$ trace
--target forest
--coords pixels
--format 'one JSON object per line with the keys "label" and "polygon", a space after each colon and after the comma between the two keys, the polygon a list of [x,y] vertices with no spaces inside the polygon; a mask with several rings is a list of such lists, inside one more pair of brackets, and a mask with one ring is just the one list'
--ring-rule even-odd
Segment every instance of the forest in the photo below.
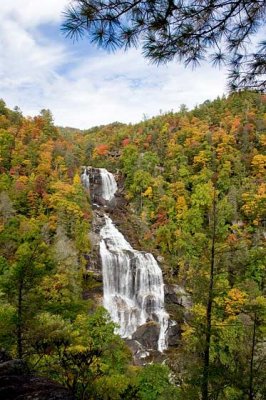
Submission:
{"label": "forest", "polygon": [[[72,128],[55,127],[51,111],[43,109],[37,117],[24,117],[19,109],[9,110],[2,99],[0,106],[0,347],[12,357],[26,362],[30,371],[60,383],[68,388],[76,399],[111,400],[165,400],[262,400],[266,398],[266,350],[265,345],[266,323],[265,274],[266,256],[265,252],[266,194],[265,172],[266,162],[266,95],[253,91],[245,91],[206,102],[189,111],[183,104],[178,112],[168,112],[135,124],[115,123],[82,131]],[[182,286],[190,296],[191,307],[179,315],[170,307],[167,312],[180,323],[180,336],[178,345],[165,351],[163,361],[136,365],[126,344],[114,331],[115,326],[106,310],[84,296],[93,286],[88,269],[88,256],[92,250],[89,235],[93,221],[92,202],[80,179],[81,167],[87,165],[106,169],[121,176],[130,231],[130,216],[138,221],[138,234],[142,247],[162,256],[164,281]]]}

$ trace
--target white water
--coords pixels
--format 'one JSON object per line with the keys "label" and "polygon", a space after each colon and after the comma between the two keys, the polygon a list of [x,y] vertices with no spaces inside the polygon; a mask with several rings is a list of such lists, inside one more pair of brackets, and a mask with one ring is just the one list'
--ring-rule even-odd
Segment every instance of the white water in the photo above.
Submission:
{"label": "white water", "polygon": [[[130,338],[140,325],[142,325],[151,320],[158,322],[160,326],[160,332],[158,342],[158,350],[163,352],[167,347],[167,337],[166,333],[169,321],[169,317],[164,308],[164,287],[161,269],[152,254],[134,250],[114,225],[111,219],[106,215],[104,215],[105,223],[100,232],[100,254],[102,262],[102,266],[104,290],[104,306],[110,314],[113,321],[119,325],[118,333],[125,338]],[[99,171],[101,178],[101,196],[108,201],[112,200],[117,190],[117,185],[114,176],[105,169],[101,168]]]}
{"label": "white water", "polygon": [[105,216],[105,224],[101,230],[100,235],[102,239],[100,243],[100,253],[102,261],[104,292],[104,306],[109,312],[113,321],[119,324],[120,328],[118,331],[121,336],[129,339],[139,326],[150,320],[158,321],[160,327],[160,331],[158,343],[158,350],[162,351],[167,348],[166,337],[166,332],[168,325],[168,315],[164,309],[164,296],[162,272],[155,259],[152,254],[138,251],[133,249],[114,225],[109,217]]}
{"label": "white water", "polygon": [[90,185],[89,175],[89,171],[88,171],[87,167],[85,167],[83,173],[81,175],[81,181],[84,186],[84,187],[88,189]]}
{"label": "white water", "polygon": [[101,176],[102,188],[102,196],[105,200],[109,201],[113,198],[115,193],[117,190],[117,186],[116,181],[113,175],[105,169],[103,168],[99,168],[100,176]]}

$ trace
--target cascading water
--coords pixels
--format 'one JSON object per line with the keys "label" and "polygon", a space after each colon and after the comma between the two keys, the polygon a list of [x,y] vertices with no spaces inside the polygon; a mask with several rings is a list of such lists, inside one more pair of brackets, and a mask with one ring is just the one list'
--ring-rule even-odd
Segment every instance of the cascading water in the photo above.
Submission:
{"label": "cascading water", "polygon": [[90,185],[89,174],[89,170],[85,167],[81,175],[81,181],[84,186],[84,187],[88,189]]}
{"label": "cascading water", "polygon": [[113,198],[115,193],[117,190],[117,186],[116,181],[113,175],[105,169],[103,168],[99,168],[99,172],[100,172],[102,187],[101,185],[102,192],[102,196],[105,200],[109,201]]}
{"label": "cascading water", "polygon": [[[163,352],[167,347],[167,336],[166,332],[169,324],[169,317],[164,308],[164,287],[161,269],[152,254],[134,250],[114,225],[111,219],[104,213],[105,224],[100,231],[101,242],[100,243],[100,253],[102,264],[104,291],[104,306],[109,312],[113,321],[119,325],[118,333],[125,338],[131,338],[133,333],[142,325],[149,321],[155,321],[159,324],[160,328],[158,343],[158,350]],[[101,178],[101,197],[108,201],[112,200],[117,189],[117,185],[114,176],[105,169],[101,168],[98,171]]]}
{"label": "cascading water", "polygon": [[113,321],[120,325],[119,334],[123,337],[130,338],[139,326],[145,323],[149,320],[154,320],[160,324],[160,333],[158,343],[158,350],[162,351],[167,348],[166,337],[166,332],[168,325],[168,315],[164,309],[164,296],[162,272],[152,254],[138,251],[133,249],[123,236],[116,228],[109,217],[105,216],[105,224],[101,230],[100,235],[102,239],[100,245],[100,253],[102,261],[104,288],[104,306],[109,312]]}

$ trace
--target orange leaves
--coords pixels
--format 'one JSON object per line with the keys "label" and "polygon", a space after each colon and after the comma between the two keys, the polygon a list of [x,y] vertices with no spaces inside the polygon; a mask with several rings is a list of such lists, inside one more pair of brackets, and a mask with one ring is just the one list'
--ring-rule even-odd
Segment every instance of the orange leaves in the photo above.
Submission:
{"label": "orange leaves", "polygon": [[228,244],[231,246],[233,246],[237,244],[238,242],[238,238],[236,234],[234,233],[232,233],[228,235],[227,240]]}
{"label": "orange leaves", "polygon": [[152,134],[148,134],[146,138],[146,141],[149,143],[153,142],[152,141]]}
{"label": "orange leaves", "polygon": [[15,190],[20,191],[22,191],[26,189],[28,182],[28,177],[26,176],[20,176],[15,182]]}
{"label": "orange leaves", "polygon": [[35,179],[34,186],[34,190],[38,195],[43,196],[46,190],[46,180],[44,176],[42,175],[37,175]]}
{"label": "orange leaves", "polygon": [[228,296],[225,300],[225,310],[227,314],[231,316],[239,314],[241,312],[244,305],[247,299],[247,297],[246,293],[241,291],[237,288],[233,288],[228,292]]}
{"label": "orange leaves", "polygon": [[125,138],[122,142],[122,146],[125,147],[129,145],[130,143],[130,139],[129,138]]}
{"label": "orange leaves", "polygon": [[234,133],[238,133],[241,126],[241,120],[239,116],[237,116],[233,119],[231,127],[231,133],[236,134]]}
{"label": "orange leaves", "polygon": [[109,149],[109,146],[106,144],[102,144],[98,145],[94,150],[94,152],[93,156],[104,156],[108,153]]}

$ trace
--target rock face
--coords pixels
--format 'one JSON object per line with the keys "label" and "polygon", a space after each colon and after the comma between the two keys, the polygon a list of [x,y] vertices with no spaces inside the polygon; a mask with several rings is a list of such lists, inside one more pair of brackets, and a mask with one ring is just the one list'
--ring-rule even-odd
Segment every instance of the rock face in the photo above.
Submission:
{"label": "rock face", "polygon": [[171,284],[173,285],[167,284],[169,285],[165,285],[165,302],[168,304],[175,304],[180,306],[186,309],[187,310],[191,308],[192,304],[190,295],[188,294],[184,288],[178,285]]}
{"label": "rock face", "polygon": [[180,323],[179,323],[175,321],[171,321],[171,324],[169,325],[168,332],[168,346],[170,347],[174,347],[178,346],[179,342],[181,338],[181,334],[182,332],[180,327]]}
{"label": "rock face", "polygon": [[166,308],[171,318],[171,324],[169,324],[168,335],[168,346],[173,347],[178,346],[181,338],[181,332],[182,334],[181,326],[183,322],[190,319],[190,309],[192,305],[191,297],[190,296],[183,287],[173,284],[165,284],[165,302]]}
{"label": "rock face", "polygon": [[7,358],[0,355],[0,399],[7,400],[74,400],[74,398],[68,390],[61,385],[57,383],[44,378],[31,375],[28,370],[26,363],[19,359],[4,361]]}

